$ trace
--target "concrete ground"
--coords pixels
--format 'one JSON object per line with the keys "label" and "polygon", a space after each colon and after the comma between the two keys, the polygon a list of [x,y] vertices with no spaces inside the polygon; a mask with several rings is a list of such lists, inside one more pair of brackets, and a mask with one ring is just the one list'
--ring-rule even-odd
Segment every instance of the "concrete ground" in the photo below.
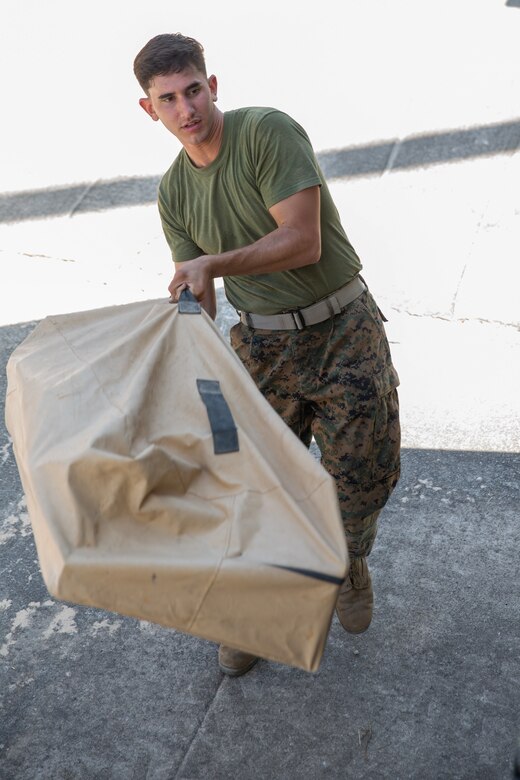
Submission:
{"label": "concrete ground", "polygon": [[[266,4],[258,18],[226,1],[218,11],[202,1],[195,21],[186,7],[171,21],[171,3],[153,2],[129,15],[119,0],[107,6],[95,0],[72,20],[68,5],[59,0],[52,7],[28,0],[1,11],[2,57],[18,62],[13,121],[7,122],[0,152],[4,194],[0,195],[0,259],[4,271],[0,294],[1,364],[44,315],[165,296],[171,269],[154,202],[157,178],[177,149],[129,103],[139,97],[127,72],[134,53],[153,33],[174,28],[201,38],[220,78],[222,109],[245,103],[274,104],[296,115],[311,134],[349,236],[364,261],[364,274],[389,321],[386,327],[401,380],[404,474],[385,511],[371,562],[376,592],[375,620],[366,635],[349,637],[334,619],[320,671],[314,675],[263,661],[243,678],[232,680],[218,673],[215,645],[155,625],[50,599],[42,580],[9,435],[0,427],[0,776],[1,780],[258,778],[511,779],[520,730],[520,546],[518,518],[520,483],[519,209],[520,149],[518,46],[520,10],[515,0],[425,4],[351,1],[332,17],[309,3]],[[234,318],[219,289],[219,323],[224,336]],[[5,397],[5,372],[1,372],[0,397]],[[3,94],[13,94],[10,78]]]}

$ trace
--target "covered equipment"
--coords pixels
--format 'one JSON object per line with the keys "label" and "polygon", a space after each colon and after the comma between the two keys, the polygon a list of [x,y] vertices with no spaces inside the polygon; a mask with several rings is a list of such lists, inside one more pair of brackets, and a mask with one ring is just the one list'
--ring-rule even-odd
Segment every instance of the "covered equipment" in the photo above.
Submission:
{"label": "covered equipment", "polygon": [[348,557],[333,480],[267,403],[212,321],[194,300],[185,296],[177,306],[163,299],[45,318],[14,352],[9,360],[6,418],[28,506],[44,581],[53,597],[151,621],[276,661],[314,672],[320,664],[339,588],[346,572]]}

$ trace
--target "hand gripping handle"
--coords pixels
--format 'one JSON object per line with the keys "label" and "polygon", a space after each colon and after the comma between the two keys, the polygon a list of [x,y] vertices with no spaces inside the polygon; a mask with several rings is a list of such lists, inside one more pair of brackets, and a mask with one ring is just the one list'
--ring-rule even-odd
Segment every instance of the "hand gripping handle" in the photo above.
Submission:
{"label": "hand gripping handle", "polygon": [[201,306],[189,288],[185,288],[180,293],[178,305],[178,310],[180,314],[201,314]]}

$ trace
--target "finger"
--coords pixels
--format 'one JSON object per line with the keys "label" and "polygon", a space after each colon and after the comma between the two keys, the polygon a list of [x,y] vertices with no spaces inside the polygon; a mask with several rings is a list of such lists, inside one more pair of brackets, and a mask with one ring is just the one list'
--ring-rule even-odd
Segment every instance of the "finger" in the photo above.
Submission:
{"label": "finger", "polygon": [[182,291],[188,288],[188,285],[184,282],[174,286],[173,281],[168,288],[171,295],[172,302],[177,302]]}

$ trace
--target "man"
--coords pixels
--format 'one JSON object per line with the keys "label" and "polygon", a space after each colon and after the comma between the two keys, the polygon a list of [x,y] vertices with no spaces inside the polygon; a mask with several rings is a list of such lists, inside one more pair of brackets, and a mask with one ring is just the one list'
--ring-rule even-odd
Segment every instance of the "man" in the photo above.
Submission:
{"label": "man", "polygon": [[[214,319],[216,313],[215,278],[223,277],[226,296],[241,317],[231,331],[231,343],[265,397],[308,447],[313,435],[321,451],[323,465],[335,479],[351,562],[350,570],[339,595],[336,610],[343,628],[355,634],[367,630],[372,617],[373,591],[366,560],[375,540],[378,516],[398,480],[400,471],[400,436],[396,377],[380,312],[359,274],[362,265],[347,237],[305,131],[285,113],[269,108],[245,108],[223,113],[217,108],[217,78],[207,75],[202,45],[180,34],[164,34],[151,39],[136,57],[133,70],[146,95],[139,104],[154,121],[160,121],[184,146],[160,183],[158,203],[164,232],[172,252],[176,271],[168,290],[175,301],[187,286]],[[220,669],[233,677],[249,670],[257,659],[253,656],[221,645],[219,652]]]}

